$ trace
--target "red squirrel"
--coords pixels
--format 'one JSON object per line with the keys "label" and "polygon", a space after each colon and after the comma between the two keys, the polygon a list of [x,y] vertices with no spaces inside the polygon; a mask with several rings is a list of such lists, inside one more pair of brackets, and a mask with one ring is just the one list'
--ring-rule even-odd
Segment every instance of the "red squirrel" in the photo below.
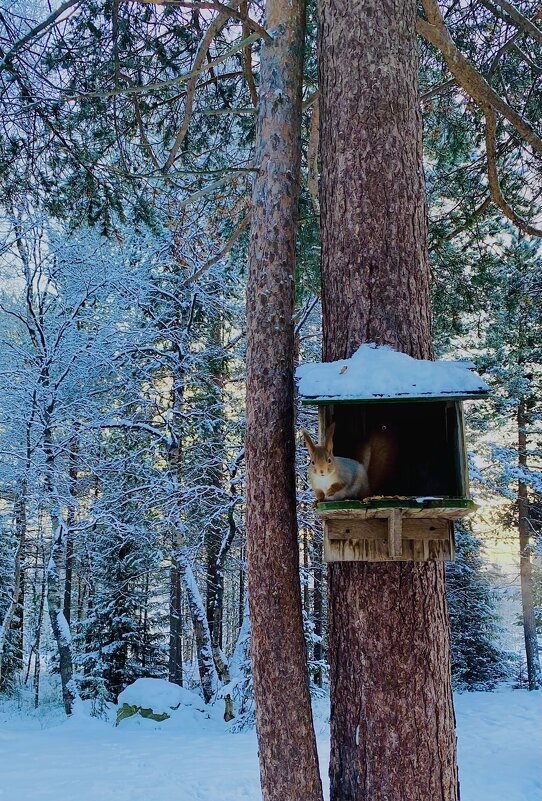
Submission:
{"label": "red squirrel", "polygon": [[305,428],[301,431],[308,449],[311,462],[308,471],[308,480],[315,494],[316,502],[362,499],[376,492],[393,471],[397,455],[397,444],[394,436],[383,430],[373,432],[358,450],[359,460],[333,455],[333,438],[335,422],[326,429],[324,444],[316,444]]}

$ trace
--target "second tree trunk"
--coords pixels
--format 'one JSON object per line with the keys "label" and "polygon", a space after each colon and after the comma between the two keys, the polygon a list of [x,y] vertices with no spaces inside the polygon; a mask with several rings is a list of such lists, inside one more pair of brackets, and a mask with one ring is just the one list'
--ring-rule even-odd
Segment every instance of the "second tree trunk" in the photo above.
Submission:
{"label": "second tree trunk", "polygon": [[[321,175],[322,285],[324,360],[348,358],[362,342],[384,343],[418,358],[432,358],[425,190],[422,165],[421,123],[418,97],[415,22],[416,0],[368,0],[362,4],[320,0]],[[449,635],[442,563],[341,563],[329,565],[330,654],[331,664],[331,801],[455,801],[458,797],[455,730],[451,686]]]}

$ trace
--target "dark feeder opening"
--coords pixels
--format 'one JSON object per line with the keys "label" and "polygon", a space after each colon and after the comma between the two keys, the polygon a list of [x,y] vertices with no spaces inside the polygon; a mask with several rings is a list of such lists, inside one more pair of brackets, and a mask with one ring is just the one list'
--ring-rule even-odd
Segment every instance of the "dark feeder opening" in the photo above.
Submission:
{"label": "dark feeder opening", "polygon": [[322,408],[326,410],[326,425],[335,420],[334,455],[356,458],[360,445],[375,431],[385,430],[394,437],[397,444],[397,456],[393,472],[376,491],[377,495],[392,496],[465,498],[469,495],[466,466],[461,403],[456,401],[441,401],[415,402],[404,401],[399,403],[381,402],[336,404]]}

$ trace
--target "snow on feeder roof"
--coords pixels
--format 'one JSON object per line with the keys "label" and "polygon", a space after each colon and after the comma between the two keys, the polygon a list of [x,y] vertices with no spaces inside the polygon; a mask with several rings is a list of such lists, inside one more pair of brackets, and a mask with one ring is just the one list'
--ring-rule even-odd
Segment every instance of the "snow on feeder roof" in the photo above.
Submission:
{"label": "snow on feeder roof", "polygon": [[453,361],[434,361],[415,359],[388,346],[379,346],[375,344],[364,344],[348,359],[325,363],[307,363],[299,366],[295,374],[299,381],[299,392],[303,403],[363,402],[393,400],[422,400],[461,399],[485,397],[490,389],[472,370],[472,363]]}

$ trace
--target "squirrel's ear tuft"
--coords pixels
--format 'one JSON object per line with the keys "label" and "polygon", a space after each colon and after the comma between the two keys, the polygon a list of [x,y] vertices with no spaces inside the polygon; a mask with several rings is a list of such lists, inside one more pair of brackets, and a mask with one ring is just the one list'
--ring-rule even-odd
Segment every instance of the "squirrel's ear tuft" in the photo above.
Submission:
{"label": "squirrel's ear tuft", "polygon": [[335,421],[326,429],[325,440],[325,447],[328,452],[331,453],[333,452],[333,439],[335,428]]}
{"label": "squirrel's ear tuft", "polygon": [[307,447],[311,454],[314,450],[316,446],[307,430],[305,428],[301,428],[301,433],[303,437]]}

